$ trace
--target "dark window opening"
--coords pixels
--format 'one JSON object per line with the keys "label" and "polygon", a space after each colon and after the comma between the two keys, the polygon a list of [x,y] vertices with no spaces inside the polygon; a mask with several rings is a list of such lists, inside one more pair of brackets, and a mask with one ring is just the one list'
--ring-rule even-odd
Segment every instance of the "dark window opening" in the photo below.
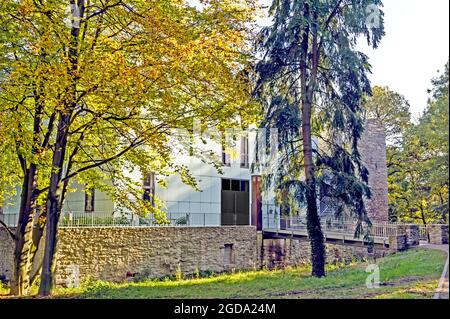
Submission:
{"label": "dark window opening", "polygon": [[156,189],[155,178],[155,174],[152,172],[150,172],[144,175],[143,188],[144,191],[143,196],[143,200],[147,202],[150,202],[153,207],[155,206],[155,195]]}
{"label": "dark window opening", "polygon": [[249,168],[249,142],[247,137],[242,137],[241,140],[241,148],[240,152],[241,160],[241,168]]}
{"label": "dark window opening", "polygon": [[222,190],[225,191],[245,192],[249,192],[249,181],[243,180],[242,180],[222,179]]}
{"label": "dark window opening", "polygon": [[226,166],[230,167],[231,165],[231,159],[230,154],[228,154],[224,146],[222,149],[222,163],[225,167]]}
{"label": "dark window opening", "polygon": [[222,179],[222,190],[230,191],[231,189],[231,180],[227,179]]}
{"label": "dark window opening", "polygon": [[85,212],[91,213],[95,211],[95,189],[91,188],[93,189],[86,190],[85,195]]}
{"label": "dark window opening", "polygon": [[240,181],[238,180],[232,180],[231,183],[231,190],[234,191],[238,191],[242,190],[240,188]]}
{"label": "dark window opening", "polygon": [[240,190],[240,191],[245,192],[249,192],[249,181],[241,181]]}

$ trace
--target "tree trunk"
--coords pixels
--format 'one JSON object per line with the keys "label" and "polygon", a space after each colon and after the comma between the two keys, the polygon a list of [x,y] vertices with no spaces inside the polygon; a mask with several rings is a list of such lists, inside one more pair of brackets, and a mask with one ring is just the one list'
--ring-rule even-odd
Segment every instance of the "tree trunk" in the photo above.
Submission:
{"label": "tree trunk", "polygon": [[[33,264],[35,253],[33,249],[33,237],[36,212],[37,212],[38,186],[37,182],[38,178],[38,165],[32,158],[28,169],[26,159],[19,155],[19,160],[21,163],[24,175],[22,189],[18,223],[16,231],[16,241],[15,245],[13,277],[11,285],[11,294],[21,296],[29,294],[31,286],[30,279],[30,274]],[[33,133],[31,153],[34,157],[38,154],[42,130],[42,121],[44,113],[44,105],[42,91],[42,87],[33,83],[33,94],[35,106],[35,112],[33,120]]]}
{"label": "tree trunk", "polygon": [[[50,295],[54,284],[54,273],[56,266],[56,252],[58,236],[58,224],[63,203],[65,190],[63,178],[63,173],[71,116],[77,105],[77,83],[79,79],[78,70],[78,52],[80,29],[80,25],[76,23],[72,25],[70,43],[68,49],[68,59],[70,63],[68,71],[71,79],[71,83],[68,89],[67,99],[64,104],[64,109],[60,112],[55,146],[55,150],[52,162],[53,171],[51,175],[50,184],[47,199],[47,213],[46,240],[39,291],[39,295],[44,296]],[[76,20],[80,21],[84,18],[85,0],[71,0],[71,3],[77,6],[76,14],[79,15]]]}
{"label": "tree trunk", "polygon": [[[320,56],[320,51],[318,41],[317,23],[313,23],[311,28],[308,23],[303,31],[301,46],[301,75],[300,79],[301,83],[301,121],[303,145],[304,165],[304,169],[306,184],[307,218],[307,228],[311,246],[312,275],[316,277],[325,277],[325,253],[324,238],[318,213],[316,188],[315,167],[313,155],[311,124],[312,106]],[[304,3],[304,19],[309,19],[311,15],[310,7],[308,3]],[[312,58],[311,73],[308,75],[308,60]],[[312,54],[309,54],[310,40],[311,32],[312,34],[312,44],[311,48]],[[317,22],[318,18],[317,12],[312,12],[313,18]]]}
{"label": "tree trunk", "polygon": [[24,296],[29,294],[31,285],[30,284],[30,273],[33,261],[30,255],[32,248],[32,243],[34,219],[36,210],[36,186],[37,170],[35,164],[31,164],[24,178],[24,182],[22,186],[21,205],[20,205],[18,225],[16,231],[16,241],[15,245],[13,277],[11,284],[11,295]]}
{"label": "tree trunk", "polygon": [[428,224],[425,217],[425,213],[421,204],[420,209],[421,215],[421,219],[426,230],[428,242],[429,244],[431,241],[431,240],[428,230]]}
{"label": "tree trunk", "polygon": [[58,126],[55,149],[52,166],[54,167],[51,177],[50,185],[47,197],[47,207],[46,242],[42,267],[41,280],[39,291],[39,295],[44,296],[48,296],[53,288],[54,280],[53,276],[56,265],[55,259],[58,233],[58,223],[61,211],[61,206],[63,184],[62,179],[64,161],[66,152],[67,140],[71,114],[61,114]]}
{"label": "tree trunk", "polygon": [[[32,242],[30,251],[30,255],[29,257],[31,266],[29,270],[30,286],[33,285],[42,267],[42,259],[36,260],[37,253],[39,249],[42,237],[43,237],[46,223],[45,218],[46,215],[45,208],[39,207],[37,209],[36,216],[40,216],[35,220],[32,237]],[[37,263],[35,266],[35,261]]]}
{"label": "tree trunk", "polygon": [[315,166],[313,160],[311,129],[311,104],[304,102],[302,110],[302,131],[304,154],[305,174],[307,190],[306,189],[307,211],[307,227],[311,245],[312,271],[312,275],[316,277],[325,277],[325,253],[324,238],[318,213],[316,189]]}

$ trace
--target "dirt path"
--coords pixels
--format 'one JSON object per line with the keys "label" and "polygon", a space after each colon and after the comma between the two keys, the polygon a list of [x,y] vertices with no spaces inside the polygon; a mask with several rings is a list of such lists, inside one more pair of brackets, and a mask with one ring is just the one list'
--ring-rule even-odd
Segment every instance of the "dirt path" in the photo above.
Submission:
{"label": "dirt path", "polygon": [[449,245],[437,245],[425,244],[427,245],[422,245],[419,247],[427,249],[432,249],[444,251],[447,253],[447,259],[445,267],[441,279],[439,283],[439,286],[436,292],[434,299],[444,299],[448,300],[449,298]]}

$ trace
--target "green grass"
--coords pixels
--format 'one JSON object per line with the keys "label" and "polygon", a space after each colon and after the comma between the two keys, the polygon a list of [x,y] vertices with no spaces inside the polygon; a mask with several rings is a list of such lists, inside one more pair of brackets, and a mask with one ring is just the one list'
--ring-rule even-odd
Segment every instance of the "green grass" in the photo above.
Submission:
{"label": "green grass", "polygon": [[408,298],[431,298],[435,290],[446,259],[446,254],[440,251],[416,249],[401,253],[392,255],[377,261],[380,271],[381,286],[372,290],[366,287],[366,279],[368,275],[365,270],[369,263],[360,263],[340,268],[329,266],[327,278],[318,279],[310,276],[310,267],[306,266],[274,271],[267,270],[243,272],[198,279],[163,281],[147,281],[131,283],[117,284],[102,282],[96,282],[88,284],[78,289],[60,289],[56,291],[56,296],[66,298],[130,298],[134,299],[153,298],[181,298],[185,299],[206,298],[302,298],[306,299],[317,298],[391,298],[399,299]]}
{"label": "green grass", "polygon": [[9,292],[9,288],[5,285],[0,282],[0,298],[3,295],[7,295]]}

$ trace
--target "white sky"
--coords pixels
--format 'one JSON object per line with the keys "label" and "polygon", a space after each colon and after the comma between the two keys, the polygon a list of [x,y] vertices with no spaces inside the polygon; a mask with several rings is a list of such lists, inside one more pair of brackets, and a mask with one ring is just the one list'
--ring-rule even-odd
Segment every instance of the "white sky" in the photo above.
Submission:
{"label": "white sky", "polygon": [[[373,85],[388,86],[393,90],[405,96],[410,103],[413,117],[417,119],[427,105],[428,95],[427,91],[431,86],[431,79],[437,76],[437,70],[442,70],[449,57],[449,0],[384,0],[385,26],[386,34],[377,50],[370,49],[362,42],[359,49],[369,56],[373,74],[370,77]],[[265,5],[270,4],[272,0],[259,0]],[[267,25],[269,20],[261,20],[260,25]]]}

